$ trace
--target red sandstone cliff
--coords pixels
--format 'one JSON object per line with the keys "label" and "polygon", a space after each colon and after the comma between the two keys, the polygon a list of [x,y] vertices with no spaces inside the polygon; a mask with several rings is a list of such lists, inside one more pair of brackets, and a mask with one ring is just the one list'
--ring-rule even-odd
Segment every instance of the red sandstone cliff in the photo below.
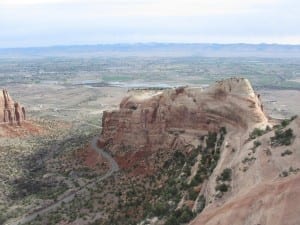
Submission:
{"label": "red sandstone cliff", "polygon": [[[241,78],[233,78],[218,82],[206,89],[185,87],[150,93],[139,93],[125,97],[121,103],[119,110],[103,113],[103,130],[98,144],[108,149],[118,158],[123,157],[130,163],[135,160],[140,160],[140,155],[147,156],[144,165],[153,160],[149,156],[153,152],[160,150],[168,152],[176,148],[180,150],[195,147],[199,144],[199,138],[209,131],[215,131],[224,125],[228,131],[220,150],[221,154],[216,166],[209,178],[201,184],[198,198],[202,195],[206,199],[205,208],[190,224],[195,225],[259,225],[280,225],[284,224],[295,225],[300,224],[299,192],[300,176],[300,155],[299,151],[300,141],[300,119],[296,119],[282,130],[292,129],[295,135],[289,146],[271,146],[270,141],[275,135],[276,129],[269,129],[269,131],[253,140],[249,140],[249,134],[255,127],[264,128],[268,125],[272,127],[265,114],[259,96],[255,94],[248,80]],[[220,196],[220,191],[216,190],[218,178],[225,168],[231,168],[233,178],[227,181],[229,190]],[[194,211],[197,206],[197,199],[193,206]],[[289,155],[283,155],[289,149]],[[164,221],[160,221],[152,224],[160,224]]]}
{"label": "red sandstone cliff", "polygon": [[4,89],[0,95],[0,117],[1,123],[7,123],[12,125],[14,124],[21,125],[22,121],[26,119],[26,115],[25,108],[20,105],[19,103],[14,101],[10,96],[7,91],[7,90]]}
{"label": "red sandstone cliff", "polygon": [[180,88],[167,90],[152,94],[137,94],[125,97],[121,102],[119,110],[110,112],[104,112],[103,117],[103,129],[99,142],[100,146],[109,146],[110,150],[115,152],[120,150],[120,154],[125,151],[150,150],[177,148],[185,147],[202,132],[216,130],[223,126],[246,129],[254,124],[264,123],[268,120],[263,112],[263,108],[259,98],[254,92],[248,80],[241,78],[233,78],[216,83],[216,84],[206,89],[182,87]]}

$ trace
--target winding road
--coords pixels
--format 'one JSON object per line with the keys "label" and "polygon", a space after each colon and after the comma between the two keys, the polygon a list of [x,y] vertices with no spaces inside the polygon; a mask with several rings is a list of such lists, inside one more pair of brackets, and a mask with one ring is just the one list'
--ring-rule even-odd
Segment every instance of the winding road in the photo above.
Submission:
{"label": "winding road", "polygon": [[85,186],[81,187],[78,189],[71,192],[62,198],[53,203],[46,206],[30,214],[24,215],[24,216],[14,220],[9,221],[3,225],[18,225],[27,223],[33,220],[38,216],[41,216],[51,211],[52,211],[61,206],[62,203],[66,203],[70,202],[74,199],[76,195],[82,193],[86,188],[91,186],[97,181],[101,181],[106,179],[114,174],[114,172],[118,171],[119,167],[116,161],[106,152],[102,149],[97,146],[97,143],[98,137],[94,137],[92,140],[91,144],[92,148],[108,161],[110,165],[109,167],[110,167],[106,174],[98,178],[94,181],[88,182]]}

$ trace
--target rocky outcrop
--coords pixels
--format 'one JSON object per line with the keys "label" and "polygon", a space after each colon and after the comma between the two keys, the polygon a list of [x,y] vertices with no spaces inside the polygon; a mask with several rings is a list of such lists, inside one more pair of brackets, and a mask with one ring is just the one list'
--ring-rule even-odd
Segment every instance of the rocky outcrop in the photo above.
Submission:
{"label": "rocky outcrop", "polygon": [[18,103],[13,100],[8,93],[7,90],[3,89],[2,94],[0,96],[0,117],[1,123],[7,123],[12,125],[14,124],[21,125],[22,121],[24,121],[26,118],[26,113],[25,108]]}
{"label": "rocky outcrop", "polygon": [[[201,187],[197,192],[198,196],[193,205],[193,201],[186,201],[188,206],[196,212],[199,201],[206,206],[189,224],[194,225],[216,225],[220,224],[229,225],[240,225],[259,224],[263,225],[284,224],[296,225],[300,223],[299,193],[300,177],[300,156],[299,152],[300,140],[300,119],[294,119],[273,127],[264,112],[260,97],[253,90],[248,80],[241,78],[234,78],[217,82],[206,89],[183,87],[158,92],[146,93],[142,92],[129,95],[121,102],[119,110],[103,113],[103,130],[98,144],[108,149],[115,155],[117,160],[123,158],[132,170],[137,170],[136,161],[144,158],[144,164],[160,164],[159,160],[151,158],[151,154],[160,156],[174,149],[183,150],[201,145],[202,152],[196,157],[198,161],[193,165],[191,174],[195,174],[193,168],[200,169],[199,164],[202,164],[202,158],[208,151],[207,142],[198,140],[207,138],[207,133],[211,131],[217,131],[222,127],[226,127],[227,133],[219,147],[220,153],[215,166],[210,174],[201,181]],[[272,145],[271,141],[278,134],[288,131],[293,132],[293,136],[288,145]],[[230,178],[219,181],[226,168],[231,173]],[[253,138],[248,135],[256,128],[260,128],[260,134]],[[227,188],[220,190],[220,183]],[[159,166],[165,170],[165,163]],[[205,203],[197,200],[205,198]],[[152,224],[163,224],[159,221]],[[152,167],[146,167],[145,171]],[[215,149],[219,148],[216,143]]]}
{"label": "rocky outcrop", "polygon": [[[231,133],[226,136],[225,141],[227,145],[223,146],[221,157],[213,173],[210,177],[208,181],[203,187],[201,194],[205,196],[207,204],[205,208],[189,225],[246,225],[250,224],[271,225],[293,225],[300,224],[300,209],[299,205],[300,199],[300,156],[299,152],[300,140],[300,119],[298,118],[291,122],[284,130],[290,129],[293,131],[294,137],[289,145],[271,146],[270,143],[271,138],[275,136],[276,128],[253,140],[249,141],[249,134],[241,133]],[[217,185],[216,179],[226,167],[232,169],[232,179],[228,182],[229,190],[220,199],[215,189]],[[290,155],[284,155],[288,148]],[[242,140],[242,146],[238,140]],[[259,142],[259,146],[254,144]],[[233,147],[236,151],[232,151]]]}
{"label": "rocky outcrop", "polygon": [[229,225],[258,224],[265,225],[269,224],[282,225],[293,225],[300,224],[300,219],[299,215],[300,211],[299,205],[300,199],[300,174],[283,179],[270,182],[264,182],[255,186],[245,193],[243,194],[238,194],[224,203],[225,204],[215,207],[216,206],[209,207],[196,218],[190,225],[218,225],[216,224]]}
{"label": "rocky outcrop", "polygon": [[206,89],[199,88],[183,87],[161,91],[154,93],[136,93],[128,96],[123,99],[120,105],[120,109],[112,112],[104,112],[103,117],[103,128],[101,136],[99,140],[99,145],[108,147],[113,152],[123,153],[129,151],[166,149],[186,147],[199,137],[200,133],[217,130],[224,125],[229,129],[238,127],[246,130],[254,124],[267,123],[267,118],[263,111],[263,107],[258,95],[255,94],[248,80],[241,78],[232,78],[215,83]]}

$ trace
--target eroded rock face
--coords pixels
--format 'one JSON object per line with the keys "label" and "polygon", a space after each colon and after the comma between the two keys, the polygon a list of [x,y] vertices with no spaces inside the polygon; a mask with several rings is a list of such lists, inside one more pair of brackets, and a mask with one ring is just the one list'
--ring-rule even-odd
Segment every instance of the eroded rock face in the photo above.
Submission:
{"label": "eroded rock face", "polygon": [[[223,143],[220,147],[220,157],[213,171],[200,185],[198,197],[205,198],[205,208],[189,225],[238,225],[259,224],[263,225],[300,224],[299,192],[300,176],[300,156],[299,152],[300,140],[300,119],[294,119],[284,128],[271,127],[273,122],[269,122],[263,110],[263,106],[258,95],[254,92],[248,80],[240,78],[233,78],[218,82],[205,89],[184,87],[157,92],[131,95],[124,98],[120,105],[120,109],[112,112],[105,112],[103,116],[103,127],[102,134],[99,140],[99,145],[108,149],[113,153],[121,168],[133,168],[134,172],[140,168],[144,168],[143,173],[150,171],[160,162],[153,155],[162,155],[176,149],[185,151],[200,145],[205,148],[205,143],[197,141],[205,136],[210,131],[217,131],[224,126],[227,131]],[[271,146],[270,141],[276,135],[277,129],[292,129],[294,136],[289,146]],[[227,188],[223,193],[217,188],[220,182],[218,178],[228,168],[233,176],[225,182]],[[265,133],[253,139],[248,136],[256,128],[261,128]],[[196,199],[193,206],[193,202],[186,201],[186,205],[196,211],[198,204]],[[196,161],[190,174],[194,174],[193,168],[200,168]],[[184,199],[178,205],[185,203]],[[162,224],[159,221],[152,224]],[[287,148],[290,153],[286,156]],[[202,163],[198,156],[198,163]]]}
{"label": "eroded rock face", "polygon": [[300,211],[299,205],[300,197],[300,174],[285,179],[262,183],[255,186],[243,194],[238,194],[221,205],[221,204],[217,207],[209,207],[196,218],[190,225],[215,225],[219,224],[226,225],[261,224],[272,225],[295,225],[300,223],[300,219],[299,215]]}
{"label": "eroded rock face", "polygon": [[0,95],[0,119],[2,123],[8,123],[12,125],[14,124],[21,125],[22,121],[26,119],[26,115],[25,108],[20,105],[19,103],[14,101],[10,96],[7,91],[7,90],[4,89]]}
{"label": "eroded rock face", "polygon": [[[202,212],[189,224],[192,225],[246,225],[250,224],[271,225],[293,225],[300,224],[300,209],[299,205],[300,199],[300,156],[299,152],[300,140],[300,120],[299,118],[292,121],[285,129],[292,129],[294,137],[290,145],[272,146],[270,144],[271,137],[275,136],[276,128],[259,137],[251,141],[247,140],[250,134],[246,134],[243,138],[243,133],[238,133],[228,134],[224,140],[231,146],[223,146],[221,157],[217,165],[209,179],[203,187],[202,192],[206,199],[206,206]],[[220,175],[225,168],[232,168],[232,179],[228,184],[230,188],[221,198],[217,198],[216,185],[216,177]],[[291,153],[288,157],[283,154],[287,148]],[[254,142],[260,142],[259,146],[254,149]],[[242,142],[241,146],[238,140],[241,136]],[[234,152],[230,151],[233,147],[237,150]]]}
{"label": "eroded rock face", "polygon": [[267,123],[267,118],[263,111],[263,107],[258,95],[255,94],[248,80],[241,78],[233,78],[221,81],[205,89],[197,88],[182,87],[149,94],[137,94],[128,96],[123,99],[120,105],[120,109],[112,112],[104,112],[103,117],[103,128],[101,136],[99,140],[99,145],[103,147],[108,147],[113,152],[125,153],[129,151],[166,149],[187,147],[198,136],[209,131],[215,131],[225,125],[227,129],[239,127],[246,130],[254,124]]}

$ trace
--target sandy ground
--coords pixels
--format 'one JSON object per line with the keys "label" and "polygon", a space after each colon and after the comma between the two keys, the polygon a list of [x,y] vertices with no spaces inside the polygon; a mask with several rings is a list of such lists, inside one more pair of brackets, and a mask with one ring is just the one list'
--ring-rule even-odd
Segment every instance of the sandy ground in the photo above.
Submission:
{"label": "sandy ground", "polygon": [[7,88],[15,100],[21,102],[26,108],[29,113],[29,116],[50,119],[54,117],[65,121],[74,122],[83,120],[87,121],[91,120],[98,124],[101,120],[101,115],[103,111],[118,108],[120,101],[127,92],[127,88],[109,87],[103,87],[73,86],[64,86],[52,84],[33,84],[31,85],[16,85],[8,87]]}

